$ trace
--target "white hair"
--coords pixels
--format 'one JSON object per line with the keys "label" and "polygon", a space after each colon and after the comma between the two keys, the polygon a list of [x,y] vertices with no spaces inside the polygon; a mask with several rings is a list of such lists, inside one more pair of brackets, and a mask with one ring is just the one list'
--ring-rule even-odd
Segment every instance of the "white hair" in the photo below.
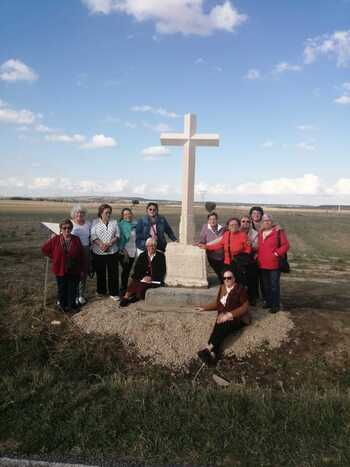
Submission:
{"label": "white hair", "polygon": [[151,242],[155,245],[153,246],[157,246],[157,240],[151,237],[150,237],[146,240],[145,245],[148,246]]}
{"label": "white hair", "polygon": [[74,219],[77,213],[81,212],[82,213],[86,215],[87,213],[87,212],[86,208],[79,204],[77,204],[73,206],[71,210],[71,218]]}

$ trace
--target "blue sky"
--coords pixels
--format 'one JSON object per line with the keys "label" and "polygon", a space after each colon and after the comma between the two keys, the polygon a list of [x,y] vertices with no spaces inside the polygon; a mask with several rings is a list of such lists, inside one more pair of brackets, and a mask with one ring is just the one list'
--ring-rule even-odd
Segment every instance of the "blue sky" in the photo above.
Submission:
{"label": "blue sky", "polygon": [[199,133],[220,133],[220,148],[198,148],[196,159],[196,198],[239,202],[318,203],[350,203],[350,0],[269,0],[264,2],[255,0],[35,0],[1,0],[0,7],[0,124],[1,149],[0,195],[125,195],[180,199],[182,149],[160,147],[160,131],[183,131],[183,114],[190,112],[197,114]]}

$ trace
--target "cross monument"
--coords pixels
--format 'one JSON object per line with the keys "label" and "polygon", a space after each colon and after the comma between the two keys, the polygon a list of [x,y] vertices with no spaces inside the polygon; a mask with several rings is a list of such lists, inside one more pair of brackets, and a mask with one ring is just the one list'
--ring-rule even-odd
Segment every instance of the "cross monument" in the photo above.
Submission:
{"label": "cross monument", "polygon": [[197,146],[219,146],[219,134],[197,134],[196,115],[188,113],[184,117],[184,133],[161,133],[160,140],[162,145],[171,146],[184,146],[182,182],[182,202],[180,224],[179,228],[180,236],[180,243],[169,243],[166,250],[167,271],[166,280],[166,284],[170,286],[201,287],[208,287],[206,267],[206,258],[205,251],[193,245],[195,229],[193,212],[195,174],[195,159]]}
{"label": "cross monument", "polygon": [[195,229],[193,215],[194,190],[195,172],[195,159],[197,146],[219,146],[219,134],[196,134],[197,128],[196,115],[188,113],[184,117],[184,133],[161,133],[160,138],[161,144],[167,146],[184,146],[182,185],[182,203],[180,223],[180,243],[188,245],[192,244],[194,240],[194,235]]}

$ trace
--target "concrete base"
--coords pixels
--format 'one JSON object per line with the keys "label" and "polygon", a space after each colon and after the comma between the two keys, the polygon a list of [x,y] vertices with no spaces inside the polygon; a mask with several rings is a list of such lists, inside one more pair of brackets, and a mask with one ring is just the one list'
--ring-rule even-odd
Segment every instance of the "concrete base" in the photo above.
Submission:
{"label": "concrete base", "polygon": [[167,272],[165,280],[167,286],[178,287],[176,286],[189,287],[207,288],[208,284],[206,264],[206,256],[205,251],[195,246],[178,243],[171,243],[167,245],[166,252],[166,258]]}
{"label": "concrete base", "polygon": [[170,287],[162,287],[154,289],[149,289],[146,294],[145,301],[145,306],[155,306],[170,307],[172,308],[177,307],[196,306],[205,305],[211,301],[214,300],[218,292],[218,287],[208,289],[192,288]]}

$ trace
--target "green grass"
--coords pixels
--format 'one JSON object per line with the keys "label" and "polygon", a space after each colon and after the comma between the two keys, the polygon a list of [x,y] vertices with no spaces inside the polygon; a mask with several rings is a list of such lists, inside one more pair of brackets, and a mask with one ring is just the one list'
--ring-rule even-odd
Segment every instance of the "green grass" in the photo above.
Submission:
{"label": "green grass", "polygon": [[[338,299],[337,309],[342,310],[339,334],[350,323],[346,313],[349,296],[342,284],[283,283],[285,304],[299,320],[297,342],[273,351],[265,349],[239,363],[227,358],[219,367],[234,382],[227,388],[219,388],[212,382],[210,370],[206,370],[193,386],[192,381],[199,364],[194,362],[188,373],[175,373],[170,369],[158,367],[142,361],[132,347],[125,347],[116,336],[104,337],[83,334],[67,319],[63,319],[61,326],[52,326],[51,321],[58,318],[51,306],[54,302],[54,283],[49,288],[49,308],[45,310],[41,307],[44,266],[39,247],[48,234],[39,224],[40,220],[57,221],[64,217],[65,211],[52,213],[0,213],[0,356],[0,454],[35,455],[64,455],[138,459],[148,462],[201,464],[235,466],[337,466],[350,464],[350,370],[349,355],[335,362],[325,358],[319,339],[329,342],[327,349],[334,345],[327,328],[320,337],[320,329],[306,328],[311,316],[304,308],[309,307],[325,314],[332,312],[333,301]],[[286,228],[292,243],[292,259],[304,266],[321,264],[341,270],[348,265],[349,251],[343,235],[350,235],[350,226],[346,216],[308,214],[298,215],[282,212],[275,216]],[[197,232],[205,219],[204,209],[197,212]],[[174,226],[178,221],[178,211],[165,212]],[[226,208],[221,214],[223,219],[237,213]],[[318,314],[314,319],[315,324],[322,316]],[[247,384],[239,384],[244,376]],[[301,316],[297,314],[298,307],[302,309]]]}
{"label": "green grass", "polygon": [[50,326],[50,318],[38,304],[30,306],[30,299],[14,314],[7,313],[12,300],[5,296],[1,300],[0,339],[1,360],[0,365],[0,453],[21,455],[58,454],[141,459],[150,462],[187,462],[193,464],[291,466],[347,465],[350,459],[349,433],[350,425],[350,397],[346,389],[350,383],[348,374],[344,374],[341,386],[334,387],[334,379],[329,378],[329,367],[322,359],[296,363],[294,357],[276,354],[270,369],[276,371],[275,380],[281,376],[277,372],[295,372],[303,369],[311,376],[292,387],[284,386],[283,391],[268,386],[246,385],[233,385],[225,389],[218,388],[204,380],[192,386],[193,370],[189,375],[175,374],[164,368],[139,365],[132,349],[125,349],[117,338],[81,334],[67,319],[58,327]]}

